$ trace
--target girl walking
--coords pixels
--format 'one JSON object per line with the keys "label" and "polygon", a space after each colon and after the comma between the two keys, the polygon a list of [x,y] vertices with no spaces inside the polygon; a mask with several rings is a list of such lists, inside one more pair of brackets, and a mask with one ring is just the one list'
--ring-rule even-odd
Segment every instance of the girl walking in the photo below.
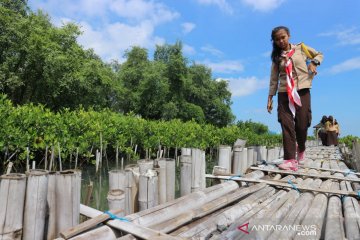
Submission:
{"label": "girl walking", "polygon": [[288,27],[280,26],[273,29],[271,35],[273,46],[271,57],[272,60],[269,93],[267,107],[268,112],[271,113],[272,107],[272,98],[278,91],[278,120],[281,125],[284,151],[284,162],[278,167],[285,170],[292,170],[297,171],[298,167],[298,163],[302,164],[305,157],[305,142],[307,138],[307,132],[308,128],[311,124],[311,101],[310,90],[312,85],[312,81],[317,72],[317,68],[321,63],[323,59],[323,54],[313,49],[302,44],[289,44],[290,34]]}

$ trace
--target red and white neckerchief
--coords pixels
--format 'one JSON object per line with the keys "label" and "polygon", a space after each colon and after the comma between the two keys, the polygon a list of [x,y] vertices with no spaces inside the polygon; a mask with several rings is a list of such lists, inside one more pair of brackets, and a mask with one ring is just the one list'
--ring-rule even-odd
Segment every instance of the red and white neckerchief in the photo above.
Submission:
{"label": "red and white neckerchief", "polygon": [[292,72],[293,70],[293,64],[291,58],[295,51],[295,48],[293,48],[288,52],[283,52],[281,56],[285,58],[285,68],[287,83],[287,91],[289,102],[289,107],[291,111],[294,118],[295,118],[296,108],[295,104],[296,105],[301,107],[302,106],[300,97],[298,93],[296,88],[295,83]]}

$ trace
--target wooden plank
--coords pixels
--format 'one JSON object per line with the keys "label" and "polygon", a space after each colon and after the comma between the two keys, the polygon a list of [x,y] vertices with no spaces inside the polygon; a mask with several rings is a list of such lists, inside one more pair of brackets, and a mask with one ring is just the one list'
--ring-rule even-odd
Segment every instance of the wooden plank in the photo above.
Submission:
{"label": "wooden plank", "polygon": [[250,169],[254,170],[258,170],[268,172],[278,173],[283,174],[288,174],[296,176],[301,176],[317,178],[330,179],[347,181],[356,182],[360,182],[360,179],[349,178],[345,177],[327,175],[313,174],[302,173],[291,171],[282,170],[274,169],[270,169],[255,167],[251,167]]}
{"label": "wooden plank", "polygon": [[[105,221],[110,219],[111,218],[109,214],[105,214],[105,213],[90,219],[76,226],[70,228],[60,233],[60,236],[64,238],[64,239],[68,239],[79,234],[88,230],[96,226],[100,223],[105,222]],[[110,211],[112,214],[116,215],[124,211],[121,209],[117,210],[114,210]]]}
{"label": "wooden plank", "polygon": [[[233,177],[230,179],[230,176],[215,176],[210,174],[206,174],[206,178],[223,179],[231,180],[238,181],[242,182],[241,181],[253,183],[265,183],[269,185],[289,188],[293,188],[293,186],[287,183],[280,182],[278,179],[278,181],[270,180],[263,180],[259,179],[257,180],[245,178],[237,177]],[[298,189],[301,191],[310,191],[323,193],[334,194],[343,195],[347,196],[358,197],[358,193],[353,191],[332,190],[326,190],[307,187],[300,186],[299,184],[295,184],[293,180],[293,185]]]}
{"label": "wooden plank", "polygon": [[[114,220],[110,220],[105,224],[107,225],[118,230],[129,233],[134,236],[137,237],[144,239],[153,239],[156,237],[164,237],[164,239],[174,240],[178,240],[179,238],[166,234],[160,231],[156,231],[151,229],[131,222],[123,221],[116,219]],[[102,212],[87,206],[83,205],[80,206],[81,211],[81,215],[82,214],[88,217],[93,217],[96,215],[100,215],[104,213]]]}
{"label": "wooden plank", "polygon": [[[299,168],[306,169],[312,169],[324,171],[334,172],[346,174],[353,174],[359,176],[360,176],[360,173],[351,171],[349,170],[343,170],[327,168],[323,168],[311,167],[307,167],[299,165]],[[324,167],[324,163],[325,163],[324,161],[323,165]],[[326,163],[327,165],[329,164],[327,163]]]}

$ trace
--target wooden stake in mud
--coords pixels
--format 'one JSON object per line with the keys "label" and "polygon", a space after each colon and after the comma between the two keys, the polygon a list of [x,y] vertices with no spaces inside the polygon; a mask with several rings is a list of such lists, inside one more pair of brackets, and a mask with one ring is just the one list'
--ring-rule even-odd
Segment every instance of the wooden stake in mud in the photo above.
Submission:
{"label": "wooden stake in mud", "polygon": [[23,228],[23,214],[25,197],[26,181],[26,174],[19,174],[11,173],[13,174],[2,175],[0,178],[0,201],[1,205],[0,210],[0,239],[8,239],[21,240],[22,236]]}
{"label": "wooden stake in mud", "polygon": [[44,236],[45,220],[47,204],[46,195],[47,197],[48,179],[48,172],[44,170],[31,170],[25,174],[27,174],[27,183],[26,196],[24,218],[24,223],[23,240],[42,239]]}

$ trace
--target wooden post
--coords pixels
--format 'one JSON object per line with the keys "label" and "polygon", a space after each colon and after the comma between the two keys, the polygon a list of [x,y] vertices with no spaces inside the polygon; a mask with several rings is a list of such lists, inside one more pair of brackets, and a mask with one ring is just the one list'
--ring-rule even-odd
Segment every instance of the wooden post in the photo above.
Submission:
{"label": "wooden post", "polygon": [[[192,176],[191,183],[191,191],[194,192],[203,189],[205,186],[205,170],[206,166],[205,161],[205,155],[203,151],[199,149],[192,149],[192,162],[191,166],[192,168],[191,178]],[[229,167],[225,169],[229,170]]]}
{"label": "wooden post", "polygon": [[125,171],[121,170],[112,170],[110,171],[109,172],[109,191],[115,189],[119,189],[123,191],[125,190]]}
{"label": "wooden post", "polygon": [[75,226],[79,224],[79,210],[80,204],[81,182],[81,171],[76,171],[69,170],[67,171],[63,171],[56,175],[55,191],[56,203],[56,229],[55,234],[57,238],[60,232],[69,228]]}
{"label": "wooden post", "polygon": [[139,171],[140,175],[142,175],[146,174],[147,170],[149,169],[153,169],[154,165],[154,161],[149,159],[140,159],[142,160],[138,160]]}
{"label": "wooden post", "polygon": [[[341,196],[332,195],[331,197],[330,195],[327,211],[326,225],[325,232],[325,239],[345,239],[344,226],[342,208],[342,203],[340,197]],[[337,182],[333,182],[332,185],[331,189],[334,190],[338,190],[339,188],[339,183]]]}
{"label": "wooden post", "polygon": [[138,208],[137,205],[138,183],[139,175],[139,167],[133,166],[129,166],[125,168],[126,179],[125,180],[125,215],[127,215],[136,212]]}
{"label": "wooden post", "polygon": [[0,178],[0,204],[1,202],[0,211],[0,239],[8,239],[21,240],[23,231],[23,214],[25,197],[26,183],[26,174],[21,174],[11,173],[13,174],[2,175]]}
{"label": "wooden post", "polygon": [[115,240],[117,239],[116,235],[112,229],[110,227],[106,226],[101,226],[90,231],[86,232],[83,233],[71,238],[71,240],[98,240],[102,239],[111,240]]}
{"label": "wooden post", "polygon": [[47,201],[48,205],[48,211],[47,215],[48,221],[47,226],[48,224],[46,235],[48,240],[54,239],[57,237],[56,226],[57,221],[56,212],[56,200],[57,202],[56,193],[56,178],[57,172],[49,172],[48,177]]}
{"label": "wooden post", "polygon": [[231,173],[231,148],[230,146],[220,145],[218,151],[218,166],[220,166],[226,168],[228,171],[228,173]]}
{"label": "wooden post", "polygon": [[46,198],[47,194],[48,182],[48,172],[45,170],[31,170],[26,173],[27,177],[26,199],[25,203],[24,222],[23,240],[43,239],[44,235],[45,220],[47,204]]}
{"label": "wooden post", "polygon": [[10,174],[12,169],[13,163],[14,162],[9,162],[7,167],[6,174]]}
{"label": "wooden post", "polygon": [[121,209],[122,211],[116,216],[123,217],[125,214],[125,210],[124,212],[125,206],[125,193],[123,190],[117,189],[113,189],[108,192],[108,194],[107,198],[108,202],[109,210],[117,210]]}
{"label": "wooden post", "polygon": [[175,168],[175,159],[167,158],[166,161],[166,201],[170,201],[174,199],[175,199],[175,179],[176,175]]}
{"label": "wooden post", "polygon": [[253,165],[253,158],[254,148],[252,147],[248,147],[247,150],[247,164],[246,168],[251,167],[249,166]]}
{"label": "wooden post", "polygon": [[166,201],[166,194],[167,190],[166,185],[166,159],[162,158],[157,160],[157,165],[155,169],[157,171],[158,177],[158,191],[159,197],[158,195],[159,203],[160,204],[165,203]]}
{"label": "wooden post", "polygon": [[139,207],[139,211],[142,211],[155,206],[158,204],[158,180],[156,171],[148,169],[146,174],[142,175],[142,173],[139,178]]}
{"label": "wooden post", "polygon": [[191,189],[192,169],[192,160],[191,156],[187,155],[181,155],[180,158],[180,195],[183,196],[184,196],[191,193]]}

